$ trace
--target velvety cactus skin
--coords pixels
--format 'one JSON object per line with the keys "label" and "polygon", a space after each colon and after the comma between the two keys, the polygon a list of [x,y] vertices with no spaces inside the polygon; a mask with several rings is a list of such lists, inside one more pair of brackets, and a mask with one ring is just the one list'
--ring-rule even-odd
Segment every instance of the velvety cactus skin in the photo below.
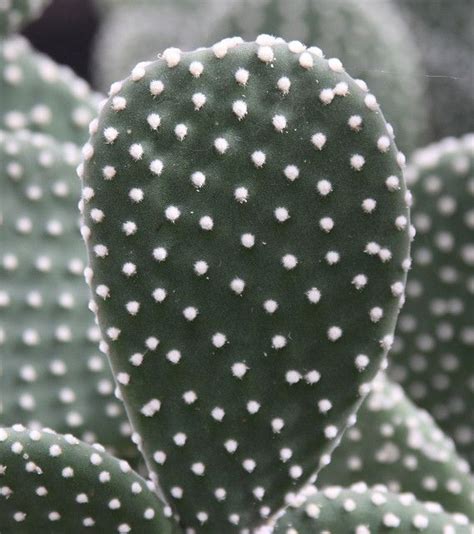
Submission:
{"label": "velvety cactus skin", "polygon": [[401,382],[413,400],[431,413],[445,432],[453,437],[460,453],[474,465],[474,412],[472,405],[474,394],[474,216],[474,135],[469,135],[458,140],[450,138],[419,151],[412,158],[408,174],[415,198],[414,217],[417,233],[413,248],[413,268],[409,278],[407,303],[400,320],[398,332],[400,338],[393,356],[393,376]]}
{"label": "velvety cactus skin", "polygon": [[422,532],[433,534],[473,534],[474,528],[464,514],[449,514],[437,503],[432,502],[422,503],[409,493],[398,494],[389,492],[384,486],[375,486],[369,489],[363,482],[348,488],[343,488],[335,486],[327,488],[321,492],[316,492],[315,488],[309,487],[300,495],[294,499],[294,509],[290,507],[286,513],[277,523],[274,534],[345,534],[349,533],[360,534],[398,533],[403,534],[418,534]]}
{"label": "velvety cactus skin", "polygon": [[10,38],[0,41],[0,92],[1,96],[0,111],[0,128],[11,131],[26,129],[49,134],[63,141],[70,141],[82,144],[87,140],[87,126],[92,118],[97,114],[99,96],[91,92],[86,82],[76,76],[69,68],[58,65],[48,57],[34,51],[23,37],[15,36]]}
{"label": "velvety cactus skin", "polygon": [[7,34],[18,29],[23,25],[37,17],[45,8],[49,4],[51,0],[3,0],[0,4],[0,36],[3,37]]}
{"label": "velvety cactus skin", "polygon": [[88,289],[83,280],[85,255],[78,228],[77,203],[80,196],[80,185],[74,172],[81,152],[73,145],[59,143],[41,134],[1,132],[0,137],[0,187],[2,199],[0,213],[1,250],[0,255],[0,350],[2,357],[1,399],[2,403],[1,423],[6,426],[19,422],[29,426],[50,426],[61,432],[73,432],[88,441],[99,440],[126,455],[133,446],[129,441],[129,427],[122,405],[113,396],[114,384],[107,361],[97,349],[99,333],[88,307]]}
{"label": "velvety cactus skin", "polygon": [[70,434],[60,436],[49,429],[27,430],[19,424],[11,428],[0,428],[0,528],[3,533],[33,534],[42,533],[55,534],[91,532],[112,533],[171,534],[175,528],[165,516],[170,514],[170,508],[163,508],[149,484],[132,470],[127,462],[118,460],[111,456],[99,445],[90,446],[78,440]]}
{"label": "velvety cactus skin", "polygon": [[348,486],[362,480],[369,485],[384,484],[393,492],[412,492],[419,501],[432,501],[441,503],[448,512],[461,512],[474,520],[474,479],[465,460],[458,456],[452,440],[444,435],[428,413],[415,406],[406,396],[400,386],[380,375],[374,382],[372,391],[357,413],[357,423],[346,431],[339,446],[333,453],[331,463],[320,472],[317,483],[319,488],[333,485]]}
{"label": "velvety cactus skin", "polygon": [[83,230],[90,256],[89,279],[105,344],[134,429],[141,437],[149,469],[160,477],[160,486],[181,515],[182,525],[204,532],[231,532],[253,527],[280,508],[289,489],[300,487],[326,459],[367,390],[389,347],[403,291],[409,244],[407,196],[402,174],[403,155],[398,153],[374,97],[347,75],[338,59],[323,60],[321,50],[261,35],[255,44],[232,38],[207,49],[185,54],[169,48],[157,62],[139,65],[127,81],[115,84],[98,120],[91,125],[92,141],[84,147]]}

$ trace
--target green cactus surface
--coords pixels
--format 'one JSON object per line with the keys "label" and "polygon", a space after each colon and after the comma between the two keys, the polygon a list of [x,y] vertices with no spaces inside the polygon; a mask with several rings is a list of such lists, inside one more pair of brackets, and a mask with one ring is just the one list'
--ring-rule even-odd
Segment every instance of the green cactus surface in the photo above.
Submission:
{"label": "green cactus surface", "polygon": [[9,428],[0,428],[0,530],[5,533],[26,534],[48,533],[53,534],[97,532],[102,534],[111,533],[169,534],[176,532],[172,522],[166,517],[171,515],[170,507],[164,507],[156,497],[151,485],[133,471],[128,463],[110,456],[102,446],[95,444],[91,446],[80,441],[70,434],[60,435],[49,429],[27,430],[19,424]]}
{"label": "green cactus surface", "polygon": [[417,152],[413,157],[407,174],[414,194],[413,218],[417,232],[413,248],[413,266],[407,289],[407,302],[400,319],[398,332],[399,338],[393,358],[392,376],[401,382],[413,400],[431,413],[445,432],[454,438],[459,451],[474,467],[474,413],[472,406],[474,395],[474,217],[474,135],[468,135],[460,139],[449,138]]}
{"label": "green cactus surface", "polygon": [[[395,6],[390,1],[332,0],[239,0],[218,1],[210,5],[213,0],[186,2],[163,1],[159,2],[129,2],[114,10],[104,21],[95,51],[97,80],[103,89],[116,80],[124,78],[138,61],[152,59],[169,46],[179,46],[187,51],[231,35],[238,35],[249,41],[263,33],[282,36],[288,41],[296,39],[321,47],[329,57],[339,57],[353,77],[365,80],[381,104],[386,118],[394,126],[399,149],[411,151],[422,143],[427,121],[427,101],[425,97],[425,77],[413,36]],[[128,24],[129,19],[141,22],[136,24]]]}
{"label": "green cactus surface", "polygon": [[78,77],[68,68],[57,64],[48,57],[33,50],[27,40],[19,35],[0,41],[0,92],[1,96],[0,109],[0,128],[9,131],[27,129],[52,135],[62,141],[71,141],[82,145],[87,140],[87,127],[90,121],[97,113],[100,96],[91,92],[86,82]]}
{"label": "green cactus surface", "polygon": [[99,440],[124,455],[134,448],[129,440],[130,430],[121,402],[114,398],[114,383],[108,363],[97,347],[100,335],[88,306],[89,292],[83,278],[85,255],[78,227],[77,203],[80,196],[80,185],[75,173],[81,152],[73,144],[61,144],[42,134],[2,132],[0,136],[0,187],[2,199],[0,213],[1,250],[0,255],[0,350],[2,358],[1,403],[0,422],[6,427],[19,422],[31,427],[49,426],[65,433],[72,432],[89,442]]}
{"label": "green cactus surface", "polygon": [[83,183],[84,234],[91,263],[87,275],[107,350],[135,432],[140,435],[147,464],[181,517],[182,525],[204,532],[232,532],[258,525],[282,506],[286,492],[302,486],[324,462],[366,393],[389,348],[409,266],[409,215],[402,169],[405,157],[397,150],[374,96],[349,76],[338,59],[324,60],[321,50],[263,35],[254,44],[231,38],[191,54],[168,48],[157,62],[139,65],[125,82],[115,84],[84,149]]}
{"label": "green cactus surface", "polygon": [[2,0],[0,3],[0,37],[3,37],[9,33],[16,31],[22,26],[39,16],[51,1],[52,0]]}
{"label": "green cactus surface", "polygon": [[335,485],[347,487],[362,480],[369,485],[383,484],[396,493],[412,492],[419,501],[434,501],[442,504],[446,511],[464,513],[474,521],[474,478],[470,472],[468,463],[458,456],[452,440],[444,435],[428,413],[418,408],[408,399],[399,385],[391,382],[381,375],[374,381],[372,391],[357,414],[357,423],[344,434],[340,445],[333,453],[331,463],[321,471],[317,481],[318,488]]}
{"label": "green cactus surface", "polygon": [[452,514],[445,512],[440,504],[433,502],[421,503],[410,493],[395,494],[389,491],[383,486],[376,486],[369,488],[362,482],[349,488],[334,486],[319,492],[313,487],[307,487],[302,494],[295,496],[284,516],[277,523],[274,534],[376,534],[389,533],[418,534],[422,532],[433,534],[474,534],[474,527],[463,514]]}

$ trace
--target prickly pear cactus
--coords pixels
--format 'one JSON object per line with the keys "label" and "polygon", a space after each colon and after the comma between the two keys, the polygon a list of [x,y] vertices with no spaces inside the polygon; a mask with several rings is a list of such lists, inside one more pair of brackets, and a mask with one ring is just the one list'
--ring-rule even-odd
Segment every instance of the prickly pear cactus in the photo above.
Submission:
{"label": "prickly pear cactus", "polygon": [[163,507],[147,482],[130,469],[128,462],[118,460],[111,456],[99,445],[90,446],[78,440],[70,434],[60,436],[49,429],[27,430],[19,424],[11,428],[0,428],[0,526],[3,532],[30,534],[45,532],[49,534],[62,534],[66,532],[106,532],[156,534],[170,534],[177,531],[168,518],[171,512],[168,507]]}
{"label": "prickly pear cactus", "polygon": [[414,222],[418,230],[413,249],[413,267],[410,277],[407,302],[399,323],[397,352],[393,357],[393,377],[400,381],[413,400],[431,413],[445,432],[453,437],[460,453],[474,465],[474,412],[471,407],[474,396],[474,199],[474,135],[469,135],[458,140],[449,138],[416,153],[411,161],[408,175],[414,195]]}
{"label": "prickly pear cactus", "polygon": [[74,173],[81,152],[72,144],[62,145],[42,134],[21,133],[13,134],[1,132],[0,137],[0,186],[2,198],[0,214],[1,247],[0,260],[0,350],[2,357],[2,404],[1,423],[7,426],[19,421],[31,427],[50,426],[62,432],[73,432],[89,442],[99,440],[126,455],[133,448],[128,439],[129,427],[122,405],[113,396],[114,384],[107,361],[97,349],[99,332],[87,307],[88,291],[83,279],[85,256],[78,229],[77,203],[80,195],[80,185]]}
{"label": "prickly pear cactus", "polygon": [[401,168],[404,159],[395,146],[373,95],[346,74],[339,59],[324,60],[320,50],[262,35],[252,44],[233,38],[190,54],[169,48],[157,62],[137,67],[127,82],[115,84],[98,120],[92,123],[92,139],[84,148],[83,186],[84,234],[89,251],[90,267],[87,276],[113,368],[134,427],[142,439],[146,461],[186,526],[202,532],[235,531],[256,526],[279,509],[288,490],[300,487],[326,459],[356,409],[389,348],[408,269],[409,217]]}
{"label": "prickly pear cactus", "polygon": [[0,41],[0,92],[1,96],[0,111],[0,128],[10,131],[26,129],[49,134],[63,141],[70,141],[83,144],[87,138],[87,127],[90,121],[97,113],[100,96],[92,93],[86,82],[75,76],[73,72],[66,67],[58,65],[49,58],[33,50],[26,39],[20,36],[16,36]]}
{"label": "prickly pear cactus", "polygon": [[412,492],[419,501],[433,501],[441,503],[448,512],[462,512],[474,520],[474,478],[469,471],[469,465],[457,455],[453,442],[442,433],[429,414],[415,406],[406,396],[400,386],[381,375],[375,380],[371,393],[357,413],[357,423],[344,434],[340,445],[333,453],[331,463],[320,473],[317,483],[319,488],[333,485],[348,486],[361,480],[370,485],[385,484],[392,492]]}
{"label": "prickly pear cactus", "polygon": [[290,503],[290,508],[278,522],[273,534],[322,534],[326,533],[337,534],[345,534],[349,533],[364,534],[390,532],[406,534],[416,534],[423,532],[434,534],[473,534],[474,527],[463,514],[452,514],[445,512],[440,504],[433,502],[422,503],[409,493],[396,494],[389,491],[383,486],[375,486],[369,489],[363,482],[346,489],[336,486],[326,488],[320,493],[313,487],[308,487]]}
{"label": "prickly pear cactus", "polygon": [[[393,124],[400,149],[411,151],[422,143],[427,119],[427,101],[424,93],[425,79],[418,52],[412,34],[394,6],[388,2],[365,2],[358,0],[237,0],[217,1],[216,6],[206,7],[205,2],[194,2],[194,9],[189,7],[188,2],[174,2],[167,0],[163,2],[130,2],[114,11],[103,24],[95,55],[100,86],[105,89],[111,82],[126,77],[137,62],[154,58],[168,46],[179,46],[187,51],[230,35],[237,35],[251,41],[261,32],[281,36],[288,40],[297,39],[322,48],[329,57],[340,57],[353,77],[364,79],[381,104],[388,121]],[[128,24],[131,19],[139,20],[140,24]],[[177,37],[175,27],[181,28]]]}
{"label": "prickly pear cactus", "polygon": [[0,3],[0,37],[3,37],[8,34],[17,30],[28,22],[38,17],[51,1],[52,0],[2,0]]}

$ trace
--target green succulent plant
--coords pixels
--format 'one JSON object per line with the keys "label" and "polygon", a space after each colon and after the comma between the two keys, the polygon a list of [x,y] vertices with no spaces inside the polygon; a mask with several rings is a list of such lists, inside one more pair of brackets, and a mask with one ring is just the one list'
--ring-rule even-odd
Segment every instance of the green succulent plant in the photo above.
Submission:
{"label": "green succulent plant", "polygon": [[89,293],[83,278],[85,253],[78,227],[77,203],[80,197],[80,185],[74,172],[80,158],[80,150],[73,144],[62,144],[47,136],[28,132],[12,133],[0,132],[0,186],[2,199],[0,211],[1,250],[0,255],[0,350],[2,357],[2,406],[0,420],[2,425],[21,423],[33,428],[49,426],[61,432],[71,432],[90,442],[98,440],[126,456],[135,450],[129,438],[130,428],[121,402],[114,398],[114,383],[107,360],[96,347],[101,335],[88,308]]}
{"label": "green succulent plant", "polygon": [[409,216],[402,170],[405,156],[399,153],[374,96],[346,73],[339,59],[324,59],[321,50],[263,35],[254,44],[231,38],[191,54],[168,48],[157,62],[138,64],[127,81],[115,84],[98,120],[91,125],[92,139],[83,149],[83,235],[89,250],[90,266],[86,273],[103,337],[102,349],[110,356],[116,379],[150,471],[185,527],[205,532],[244,531],[258,526],[284,505],[285,495],[302,487],[327,460],[365,395],[391,344],[409,262]]}
{"label": "green succulent plant", "polygon": [[48,5],[50,4],[51,0],[2,0],[0,3],[0,38],[19,29],[22,26],[39,16]]}
{"label": "green succulent plant", "polygon": [[399,341],[396,345],[393,360],[392,376],[401,382],[413,400],[431,413],[443,430],[455,440],[459,452],[474,465],[474,412],[471,407],[474,396],[474,234],[474,135],[468,135],[460,139],[449,138],[418,151],[411,160],[407,174],[414,196],[413,218],[417,231],[412,253],[413,265],[407,290],[407,302],[400,318],[398,331]]}

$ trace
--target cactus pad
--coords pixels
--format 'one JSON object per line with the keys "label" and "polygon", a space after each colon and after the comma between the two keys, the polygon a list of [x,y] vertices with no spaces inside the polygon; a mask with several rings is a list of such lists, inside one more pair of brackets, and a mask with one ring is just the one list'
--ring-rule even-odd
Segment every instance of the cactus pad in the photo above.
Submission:
{"label": "cactus pad", "polygon": [[474,411],[472,407],[474,396],[474,162],[474,135],[469,135],[458,140],[449,138],[416,153],[411,162],[408,175],[414,195],[414,222],[418,230],[413,249],[413,267],[407,288],[407,303],[400,318],[399,331],[400,342],[393,357],[393,377],[400,381],[413,400],[432,414],[443,430],[455,440],[458,450],[474,467]]}
{"label": "cactus pad", "polygon": [[309,487],[300,495],[295,497],[293,505],[277,523],[274,534],[343,534],[352,533],[357,534],[386,533],[417,534],[423,532],[433,534],[474,534],[474,527],[463,514],[452,514],[445,512],[440,504],[433,502],[422,503],[409,493],[396,494],[389,491],[383,486],[375,486],[369,489],[363,482],[346,489],[336,486],[327,488],[321,492],[316,492],[315,487]]}
{"label": "cactus pad", "polygon": [[0,256],[0,349],[2,356],[2,425],[10,425],[19,422],[29,426],[52,426],[58,431],[73,432],[88,441],[101,440],[104,444],[117,447],[123,455],[132,446],[129,441],[129,426],[121,403],[113,397],[114,384],[107,361],[97,349],[99,333],[87,305],[89,293],[82,276],[85,256],[78,228],[77,203],[80,196],[80,185],[74,172],[81,152],[72,144],[61,145],[46,135],[23,133],[0,133],[0,184],[2,203],[0,212],[2,244]]}
{"label": "cactus pad", "polygon": [[0,36],[3,37],[7,34],[15,31],[28,22],[38,17],[51,1],[52,0],[2,0],[0,3]]}
{"label": "cactus pad", "polygon": [[0,527],[3,532],[30,534],[42,533],[55,534],[91,532],[112,533],[171,534],[175,528],[166,515],[170,515],[170,509],[163,507],[146,481],[133,472],[127,462],[118,460],[106,453],[103,447],[95,444],[91,446],[79,441],[70,434],[60,435],[48,429],[36,430],[27,430],[19,424],[11,428],[0,428]]}
{"label": "cactus pad", "polygon": [[340,446],[333,452],[331,464],[321,471],[317,483],[319,488],[331,485],[347,486],[362,480],[370,485],[385,484],[392,492],[412,492],[419,501],[435,501],[442,504],[445,510],[452,512],[462,512],[474,520],[474,478],[469,471],[469,465],[457,455],[453,442],[442,433],[428,413],[418,408],[408,399],[399,385],[391,382],[381,375],[374,382],[372,391],[357,414],[357,423],[344,434]]}
{"label": "cactus pad", "polygon": [[92,140],[84,147],[83,194],[85,225],[82,231],[88,245],[91,266],[88,275],[103,336],[134,429],[140,434],[149,469],[158,475],[165,494],[181,514],[182,524],[208,533],[254,527],[279,509],[288,490],[303,486],[331,450],[359,404],[390,346],[408,266],[409,222],[402,171],[403,155],[398,152],[374,97],[346,74],[339,59],[323,60],[320,50],[262,35],[254,44],[232,38],[189,54],[169,48],[156,63],[138,65],[129,79],[112,87],[112,95],[92,127]]}
{"label": "cactus pad", "polygon": [[48,57],[33,50],[26,39],[20,36],[16,36],[0,41],[0,92],[1,96],[0,115],[0,128],[10,131],[25,129],[49,134],[63,141],[70,141],[83,144],[87,138],[87,126],[98,110],[99,95],[92,93],[86,82],[79,78],[68,68],[57,64]]}

